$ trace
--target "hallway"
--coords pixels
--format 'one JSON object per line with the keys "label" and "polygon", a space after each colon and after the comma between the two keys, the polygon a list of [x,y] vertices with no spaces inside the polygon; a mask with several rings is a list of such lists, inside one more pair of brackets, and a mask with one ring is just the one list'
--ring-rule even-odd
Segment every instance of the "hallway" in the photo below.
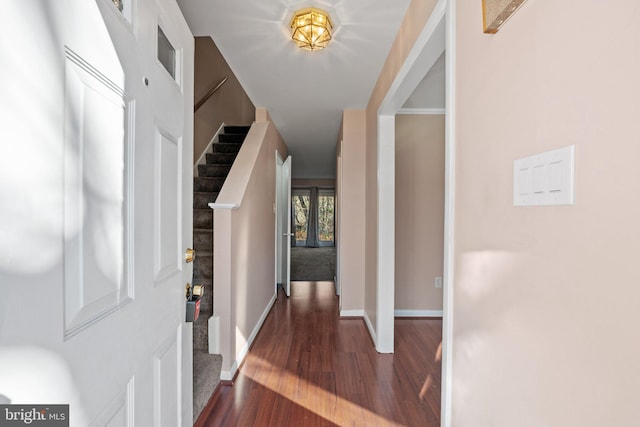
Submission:
{"label": "hallway", "polygon": [[442,319],[395,319],[395,354],[378,354],[374,348],[362,319],[338,318],[338,299],[335,295],[333,282],[293,282],[289,300],[281,293],[249,352],[233,386],[223,386],[215,398],[204,411],[209,416],[195,425],[203,426],[439,426],[441,365],[440,360]]}

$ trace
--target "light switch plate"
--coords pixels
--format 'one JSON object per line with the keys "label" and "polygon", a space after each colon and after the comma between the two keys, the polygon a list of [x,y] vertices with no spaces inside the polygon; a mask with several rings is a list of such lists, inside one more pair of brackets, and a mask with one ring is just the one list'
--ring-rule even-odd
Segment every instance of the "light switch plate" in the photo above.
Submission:
{"label": "light switch plate", "polygon": [[561,148],[515,160],[513,166],[514,185],[513,198],[513,206],[539,206],[562,205],[575,205],[575,145]]}

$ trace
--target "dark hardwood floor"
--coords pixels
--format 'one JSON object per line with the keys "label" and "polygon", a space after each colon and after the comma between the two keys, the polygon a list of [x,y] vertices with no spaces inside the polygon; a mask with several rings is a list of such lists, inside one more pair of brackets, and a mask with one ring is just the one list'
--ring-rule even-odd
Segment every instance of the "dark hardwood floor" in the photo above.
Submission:
{"label": "dark hardwood floor", "polygon": [[428,426],[439,426],[441,366],[440,357],[442,321],[438,319],[395,319],[395,354],[380,354],[376,352],[362,319],[338,318],[338,302],[332,282],[292,282],[292,296],[288,299],[281,293],[246,358],[235,383],[230,386],[224,386],[209,404],[209,417],[197,423],[206,426]]}

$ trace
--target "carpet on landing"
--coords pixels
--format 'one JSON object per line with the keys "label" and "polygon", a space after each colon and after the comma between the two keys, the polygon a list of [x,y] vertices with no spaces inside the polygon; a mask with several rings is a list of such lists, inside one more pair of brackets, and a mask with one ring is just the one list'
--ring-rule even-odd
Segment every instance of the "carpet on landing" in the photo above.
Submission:
{"label": "carpet on landing", "polygon": [[306,247],[291,247],[291,281],[333,281],[336,274],[336,247],[330,247],[308,248]]}

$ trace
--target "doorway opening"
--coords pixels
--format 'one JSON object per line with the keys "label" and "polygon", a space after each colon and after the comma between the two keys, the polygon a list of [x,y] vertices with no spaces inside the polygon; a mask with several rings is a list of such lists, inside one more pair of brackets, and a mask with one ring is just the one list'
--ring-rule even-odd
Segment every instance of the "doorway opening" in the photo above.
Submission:
{"label": "doorway opening", "polygon": [[292,207],[293,222],[295,226],[295,239],[292,239],[292,245],[298,247],[335,247],[335,189],[327,187],[312,187],[310,188],[294,188],[292,191]]}
{"label": "doorway opening", "polygon": [[335,201],[335,187],[325,186],[311,186],[309,187],[293,187],[292,192],[292,222],[294,230],[291,240],[291,281],[335,281],[336,272]]}

